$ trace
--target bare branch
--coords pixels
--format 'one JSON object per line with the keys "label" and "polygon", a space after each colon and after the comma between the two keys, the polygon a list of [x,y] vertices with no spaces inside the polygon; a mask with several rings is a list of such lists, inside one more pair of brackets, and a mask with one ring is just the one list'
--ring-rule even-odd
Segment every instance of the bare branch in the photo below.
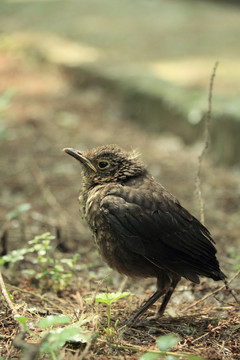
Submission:
{"label": "bare branch", "polygon": [[0,273],[0,286],[2,294],[10,310],[12,311],[13,315],[17,315],[18,313],[15,307],[10,298],[6,289],[5,285],[1,272]]}
{"label": "bare branch", "polygon": [[204,145],[201,153],[198,158],[198,168],[196,177],[195,181],[197,194],[198,196],[200,207],[200,218],[202,223],[204,224],[205,220],[204,211],[204,200],[202,196],[201,186],[201,182],[200,178],[201,176],[201,172],[202,162],[207,149],[208,149],[210,138],[210,126],[212,111],[212,98],[214,79],[216,75],[216,71],[218,66],[218,62],[216,62],[214,66],[210,80],[209,90],[208,101],[208,110],[205,116],[204,115],[205,124],[204,141]]}

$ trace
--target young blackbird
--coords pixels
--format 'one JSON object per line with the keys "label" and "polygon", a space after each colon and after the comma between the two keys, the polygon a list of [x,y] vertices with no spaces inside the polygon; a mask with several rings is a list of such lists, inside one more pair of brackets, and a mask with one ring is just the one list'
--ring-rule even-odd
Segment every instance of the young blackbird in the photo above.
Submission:
{"label": "young blackbird", "polygon": [[131,277],[157,277],[157,290],[149,300],[128,320],[127,324],[130,325],[158,299],[165,294],[162,304],[159,310],[159,315],[162,315],[173,292],[181,277],[188,279],[195,283],[199,283],[199,276],[204,276],[217,280],[225,280],[226,277],[219,267],[213,240],[208,230],[180,204],[178,200],[150,175],[142,161],[133,153],[126,152],[116,145],[106,145],[84,152],[69,148],[62,149],[68,154],[74,157],[80,162],[82,170],[82,187],[79,198],[82,215],[86,220],[93,234],[95,242],[101,255],[110,267]]}

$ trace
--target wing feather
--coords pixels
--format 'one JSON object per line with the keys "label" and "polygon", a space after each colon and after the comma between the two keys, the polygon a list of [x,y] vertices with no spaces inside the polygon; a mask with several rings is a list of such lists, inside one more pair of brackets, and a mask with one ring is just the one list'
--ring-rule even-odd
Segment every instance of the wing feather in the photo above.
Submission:
{"label": "wing feather", "polygon": [[158,203],[156,208],[152,209],[151,201],[148,205],[141,206],[141,198],[132,195],[133,189],[124,187],[124,198],[116,195],[109,195],[104,198],[101,203],[101,210],[106,217],[113,231],[121,243],[130,251],[134,252],[143,256],[156,266],[174,272],[195,282],[199,282],[198,275],[210,277],[216,280],[224,278],[224,274],[220,271],[218,262],[215,255],[216,250],[213,244],[214,242],[209,232],[202,224],[177,202],[170,199]]}

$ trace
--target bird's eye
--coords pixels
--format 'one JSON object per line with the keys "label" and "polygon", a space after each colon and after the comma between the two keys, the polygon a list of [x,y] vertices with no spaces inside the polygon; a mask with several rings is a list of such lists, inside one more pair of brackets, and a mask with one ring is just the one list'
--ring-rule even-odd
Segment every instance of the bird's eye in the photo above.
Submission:
{"label": "bird's eye", "polygon": [[98,168],[102,170],[103,170],[107,169],[110,165],[111,164],[107,161],[105,160],[102,160],[98,161]]}

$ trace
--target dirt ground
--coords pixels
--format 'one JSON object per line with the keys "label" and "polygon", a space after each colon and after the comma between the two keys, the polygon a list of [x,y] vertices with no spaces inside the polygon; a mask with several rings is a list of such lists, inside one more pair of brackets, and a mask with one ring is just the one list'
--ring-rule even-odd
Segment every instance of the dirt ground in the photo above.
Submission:
{"label": "dirt ground", "polygon": [[[18,53],[0,52],[0,94],[9,89],[15,89],[15,93],[9,104],[1,113],[0,163],[1,169],[0,221],[2,226],[0,251],[2,256],[11,250],[25,248],[30,239],[47,231],[57,236],[54,242],[54,257],[72,258],[76,253],[80,254],[73,277],[63,289],[54,290],[53,284],[43,287],[37,286],[32,277],[26,274],[25,270],[37,266],[31,257],[18,262],[13,273],[11,266],[2,269],[5,285],[19,314],[28,317],[32,333],[39,334],[36,324],[42,316],[64,314],[73,317],[84,315],[88,320],[84,326],[94,335],[85,348],[67,346],[62,349],[58,359],[138,359],[145,350],[157,350],[156,339],[163,334],[173,333],[179,336],[179,344],[172,349],[182,359],[181,353],[193,354],[208,359],[240,359],[240,323],[239,306],[222,284],[203,278],[200,285],[196,286],[188,281],[182,280],[172,298],[164,317],[158,320],[150,318],[155,313],[156,305],[147,311],[137,324],[120,335],[117,331],[111,340],[107,339],[97,321],[107,326],[106,309],[104,304],[91,304],[85,300],[98,292],[131,291],[131,297],[114,302],[111,317],[113,325],[117,319],[122,322],[145,300],[154,292],[155,279],[133,280],[124,278],[107,267],[98,255],[86,225],[80,218],[77,199],[81,181],[78,164],[61,151],[63,147],[90,148],[99,144],[116,143],[127,149],[137,148],[152,174],[190,210],[195,216],[199,217],[199,204],[195,191],[195,178],[202,144],[184,145],[180,139],[168,134],[150,133],[136,123],[130,121],[124,112],[119,99],[95,84],[87,83],[81,88],[76,88],[63,69],[32,60]],[[205,203],[205,222],[214,237],[222,270],[231,278],[236,275],[240,262],[239,248],[240,174],[239,169],[214,167],[208,157],[204,160],[202,172],[202,190]],[[21,359],[21,351],[13,346],[12,342],[19,329],[6,302],[3,298],[0,307],[0,354],[3,359]],[[8,221],[6,215],[24,203],[29,203],[31,208]],[[240,289],[240,277],[236,276],[230,285],[239,297]],[[29,343],[39,342],[29,334],[25,340]]]}

